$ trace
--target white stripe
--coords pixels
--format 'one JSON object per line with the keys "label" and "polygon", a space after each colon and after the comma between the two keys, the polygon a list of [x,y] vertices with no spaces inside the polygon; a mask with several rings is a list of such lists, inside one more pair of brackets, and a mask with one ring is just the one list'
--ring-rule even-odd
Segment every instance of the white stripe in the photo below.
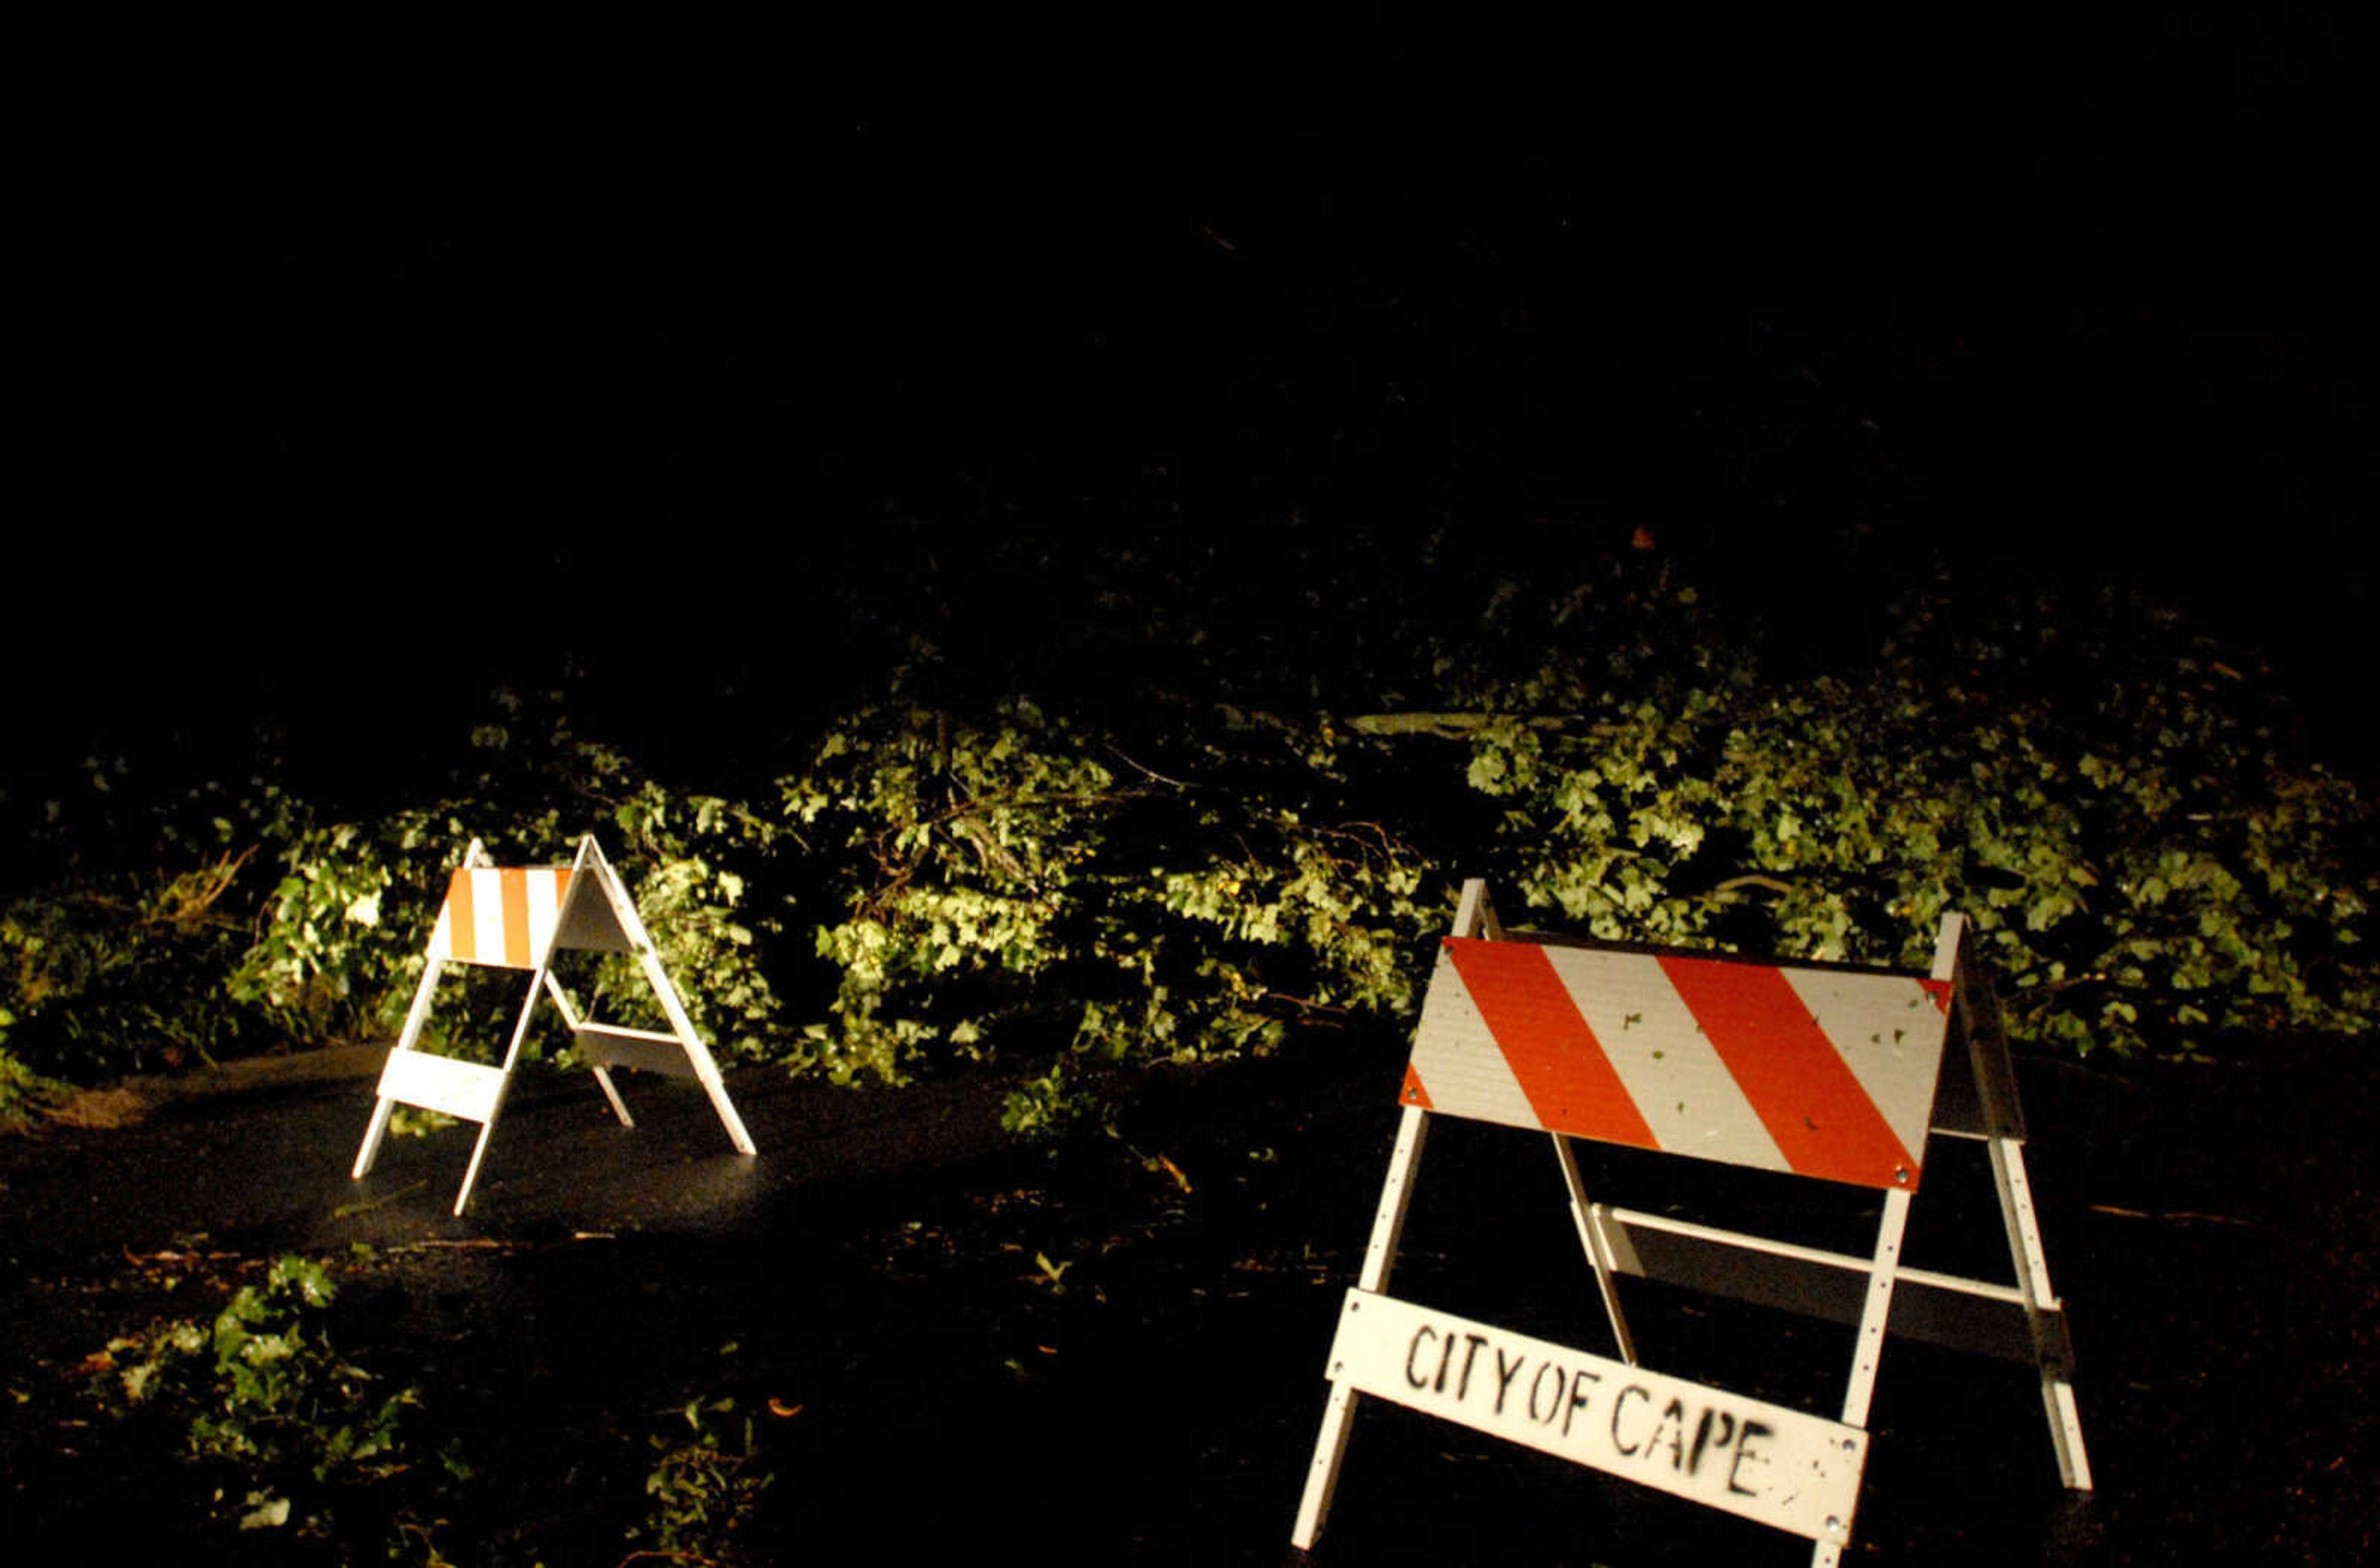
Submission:
{"label": "white stripe", "polygon": [[449,904],[442,902],[426,953],[432,962],[452,957],[452,919]]}
{"label": "white stripe", "polygon": [[1553,966],[1663,1150],[1763,1169],[1791,1169],[1753,1107],[1654,956],[1576,949],[1548,949]]}
{"label": "white stripe", "polygon": [[535,964],[546,955],[558,922],[559,902],[556,888],[557,878],[552,869],[539,868],[527,874],[527,906],[531,964]]}
{"label": "white stripe", "polygon": [[1907,1152],[1922,1161],[1948,1020],[1917,978],[1900,975],[1785,968],[1780,971]]}
{"label": "white stripe", "polygon": [[1443,946],[1439,948],[1410,1060],[1436,1112],[1533,1129],[1541,1124]]}
{"label": "white stripe", "polygon": [[473,948],[479,964],[502,966],[505,960],[503,924],[502,870],[496,869],[470,870],[473,925]]}

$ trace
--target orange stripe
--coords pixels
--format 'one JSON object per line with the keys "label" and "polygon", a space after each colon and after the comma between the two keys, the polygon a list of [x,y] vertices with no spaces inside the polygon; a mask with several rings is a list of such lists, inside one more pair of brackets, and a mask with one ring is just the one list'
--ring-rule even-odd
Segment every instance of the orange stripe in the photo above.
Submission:
{"label": "orange stripe", "polygon": [[457,961],[476,962],[474,915],[471,879],[468,868],[459,868],[452,873],[447,898],[449,954]]}
{"label": "orange stripe", "polygon": [[1524,942],[1451,938],[1446,944],[1456,970],[1516,1077],[1540,1125],[1548,1130],[1650,1149],[1658,1143],[1541,947]]}
{"label": "orange stripe", "polygon": [[1882,1188],[1914,1187],[1919,1169],[1779,969],[1663,955],[1660,966],[1793,1170],[1803,1175]]}
{"label": "orange stripe", "polygon": [[1409,1062],[1406,1066],[1401,1100],[1402,1103],[1415,1105],[1427,1111],[1435,1108],[1416,1071]]}
{"label": "orange stripe", "polygon": [[504,965],[513,967],[532,967],[528,894],[528,871],[524,869],[505,869],[499,873]]}

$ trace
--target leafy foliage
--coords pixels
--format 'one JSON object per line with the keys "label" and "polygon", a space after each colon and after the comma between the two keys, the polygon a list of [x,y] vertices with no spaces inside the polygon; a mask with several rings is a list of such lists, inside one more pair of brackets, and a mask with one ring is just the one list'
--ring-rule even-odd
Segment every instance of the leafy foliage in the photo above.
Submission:
{"label": "leafy foliage", "polygon": [[675,1416],[686,1424],[686,1434],[654,1435],[649,1440],[655,1460],[643,1489],[648,1501],[645,1518],[626,1530],[627,1538],[639,1543],[637,1556],[655,1554],[676,1561],[728,1565],[754,1561],[739,1534],[748,1525],[762,1493],[775,1482],[774,1473],[761,1469],[754,1423],[748,1416],[743,1421],[739,1440],[726,1443],[706,1417],[733,1415],[734,1400],[690,1400]]}
{"label": "leafy foliage", "polygon": [[383,1388],[373,1373],[338,1350],[332,1337],[336,1286],[323,1263],[292,1255],[274,1259],[262,1283],[242,1286],[211,1321],[176,1319],[112,1342],[100,1358],[102,1399],[123,1419],[159,1421],[178,1434],[174,1449],[189,1475],[191,1500],[226,1531],[282,1530],[323,1540],[378,1540],[383,1556],[407,1555],[429,1546],[414,1510],[433,1505],[440,1488],[468,1474],[451,1450],[433,1456],[421,1435],[421,1395],[418,1387]]}
{"label": "leafy foliage", "polygon": [[[780,1003],[756,959],[757,943],[777,918],[749,890],[778,839],[775,823],[722,798],[670,788],[621,756],[552,722],[543,734],[517,742],[507,725],[481,725],[472,737],[477,768],[455,778],[448,800],[349,820],[333,816],[257,776],[242,790],[212,782],[176,796],[152,795],[128,838],[176,870],[69,870],[1,909],[3,1039],[29,1069],[83,1078],[295,1044],[394,1033],[423,970],[422,940],[468,841],[477,834],[510,862],[568,859],[578,833],[594,829],[633,891],[697,1023],[727,1051],[761,1054]],[[431,1044],[482,1057],[500,1048],[519,1002],[518,986],[476,985],[453,979],[429,1021]],[[652,1025],[648,991],[629,960],[612,956],[561,976],[606,1016]],[[137,791],[119,775],[108,788],[121,815]],[[500,695],[504,715],[517,722],[528,705]]]}
{"label": "leafy foliage", "polygon": [[1555,656],[1524,678],[1477,695],[1505,711],[1470,742],[1469,783],[1502,806],[1499,860],[1526,899],[1599,936],[1923,966],[1943,912],[1969,916],[2022,1036],[2076,1051],[2200,1042],[2209,1028],[2368,1028],[2380,1006],[2360,942],[2375,888],[2368,808],[2343,779],[2288,758],[2277,718],[2236,669],[2183,638],[2172,620],[2116,599],[2081,606],[2040,601],[1984,623],[1993,635],[1954,631],[1960,610],[1939,592],[1900,605],[1881,658],[1858,674],[1766,673],[1755,646],[1711,623],[1694,594],[1655,570],[1606,584],[1621,617],[1646,628],[1636,650],[1669,641],[1694,653],[1605,664],[1621,679],[1589,680],[1609,638],[1561,638],[1581,602],[1551,608]]}
{"label": "leafy foliage", "polygon": [[[67,1086],[32,1072],[4,1049],[0,1049],[0,1133],[21,1132],[33,1124],[40,1112],[66,1091]],[[4,1040],[14,1015],[0,1007],[0,1040]]]}
{"label": "leafy foliage", "polygon": [[222,901],[242,862],[226,857],[176,872],[79,874],[42,893],[19,896],[1,908],[0,1035],[35,1068],[64,1072],[124,1072],[211,1058],[236,1046],[239,1026],[220,1008],[189,1006],[191,993],[210,993],[241,952],[244,932]]}
{"label": "leafy foliage", "polygon": [[[567,857],[578,832],[601,832],[701,1027],[732,1053],[875,1083],[1000,1054],[1035,1067],[1006,1106],[1011,1127],[1053,1128],[1084,1110],[1079,1085],[1112,1071],[1272,1051],[1298,1028],[1392,1027],[1412,1011],[1423,946],[1462,875],[1486,873],[1561,923],[1605,938],[1922,965],[1943,912],[1968,915],[2022,1037],[2067,1050],[2202,1047],[2218,1030],[2368,1027],[2380,1006],[2362,939],[2379,890],[2368,800],[2295,750],[2289,714],[2252,661],[2192,640],[2174,617],[2118,595],[1953,594],[1937,580],[1889,600],[1868,573],[1857,596],[1771,595],[1818,609],[1761,620],[1705,592],[1643,532],[1634,549],[1585,558],[1536,537],[1531,577],[1501,577],[1444,529],[1430,537],[1437,597],[1371,591],[1358,564],[1320,562],[1373,675],[1342,662],[1304,682],[1265,662],[1266,632],[1229,644],[1185,624],[1163,649],[1124,616],[1111,650],[1080,626],[1068,658],[1095,672],[1038,704],[1016,668],[994,681],[918,647],[885,685],[802,741],[799,767],[764,785],[710,794],[671,784],[564,723],[558,699],[501,698],[439,799],[342,814],[257,777],[139,805],[139,778],[99,761],[63,820],[111,823],[115,854],[58,857],[54,875],[0,909],[0,1040],[27,1073],[79,1077],[301,1041],[392,1033],[421,972],[420,939],[464,843],[480,834],[508,862]],[[431,1021],[442,1050],[487,1054],[505,1037],[518,988],[448,984]],[[641,981],[619,960],[564,975],[605,1014],[650,1025]],[[1138,613],[1181,589],[1163,564],[1119,556],[1106,590]],[[1342,706],[1368,689],[1390,711],[1318,712],[1326,687]],[[1142,684],[1170,668],[1204,696]]]}
{"label": "leafy foliage", "polygon": [[1374,824],[1318,825],[1307,817],[1328,775],[1295,752],[1256,788],[1247,757],[1212,748],[1213,782],[1185,780],[1136,762],[1112,736],[1011,700],[980,723],[927,707],[870,709],[832,729],[804,772],[782,782],[784,808],[827,869],[825,896],[845,918],[816,928],[816,949],[838,976],[829,1021],[808,1026],[804,1050],[839,1082],[868,1076],[897,1083],[929,1055],[983,1058],[1002,1042],[1054,1057],[1048,1075],[1009,1102],[1010,1126],[1037,1129],[1062,1118],[1074,1065],[1205,1061],[1277,1046],[1291,1020],[1398,1014],[1411,1005],[1414,942],[1431,917],[1416,900],[1424,868],[1416,853]]}
{"label": "leafy foliage", "polygon": [[[612,748],[576,736],[557,719],[548,735],[519,744],[506,726],[482,725],[473,735],[475,748],[491,762],[443,806],[390,812],[369,822],[292,821],[280,835],[283,875],[261,918],[258,937],[227,985],[235,1001],[260,1003],[294,1026],[322,1015],[346,1031],[395,1028],[422,971],[421,940],[469,837],[479,835],[505,864],[569,860],[580,833],[594,829],[635,893],[663,962],[677,979],[695,1021],[728,1050],[755,1053],[779,1003],[752,958],[755,917],[747,910],[748,865],[768,856],[776,837],[771,823],[720,797],[670,790]],[[630,1023],[661,1024],[632,959],[611,956],[580,976],[596,1008]],[[432,1038],[465,1051],[504,1039],[516,998],[499,998],[492,988],[457,1009],[431,1013]],[[507,714],[517,717],[523,705],[505,698]]]}

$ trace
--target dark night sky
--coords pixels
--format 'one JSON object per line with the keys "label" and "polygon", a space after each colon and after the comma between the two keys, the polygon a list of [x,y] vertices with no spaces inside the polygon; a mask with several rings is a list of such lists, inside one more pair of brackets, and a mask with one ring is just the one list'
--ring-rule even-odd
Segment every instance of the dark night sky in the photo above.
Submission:
{"label": "dark night sky", "polygon": [[[1530,35],[1422,30],[1388,20],[1171,36],[808,41],[759,59],[709,41],[552,94],[416,84],[357,108],[339,79],[126,115],[55,166],[56,214],[33,236],[44,286],[19,299],[44,365],[33,443],[42,485],[14,544],[30,751],[78,745],[79,730],[225,729],[265,712],[363,750],[380,712],[434,713],[509,668],[545,669],[562,647],[640,704],[742,683],[785,691],[836,657],[829,625],[851,596],[930,574],[951,529],[1135,529],[1256,559],[1283,512],[1396,529],[1450,512],[1486,530],[1547,517],[1606,530],[1656,518],[1682,551],[1780,555],[1809,520],[1864,506],[1888,527],[1958,540],[1973,569],[2131,576],[2254,636],[2285,635],[2301,670],[2337,664],[2372,608],[2374,318],[2356,130],[2373,57],[2329,7],[2292,6],[1954,36]],[[29,658],[24,631],[67,608],[79,628],[71,660]]]}

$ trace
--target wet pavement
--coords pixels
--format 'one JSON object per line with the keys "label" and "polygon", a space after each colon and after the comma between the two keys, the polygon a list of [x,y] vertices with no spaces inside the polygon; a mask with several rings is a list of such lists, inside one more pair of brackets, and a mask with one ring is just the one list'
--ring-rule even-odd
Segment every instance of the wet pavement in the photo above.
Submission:
{"label": "wet pavement", "polygon": [[[167,1277],[223,1274],[283,1251],[357,1258],[348,1292],[375,1348],[398,1359],[480,1460],[480,1496],[504,1561],[620,1562],[616,1510],[640,1488],[652,1432],[690,1398],[735,1397],[776,1477],[748,1529],[757,1562],[1002,1548],[1044,1562],[1281,1562],[1323,1399],[1322,1361],[1359,1258],[1395,1124],[1396,1055],[1386,1046],[1294,1057],[1160,1087],[1134,1102],[1111,1137],[1054,1160],[1002,1136],[994,1078],[855,1093],[745,1069],[729,1081],[762,1155],[736,1157],[698,1091],[671,1081],[629,1087],[638,1129],[619,1129],[584,1075],[526,1078],[507,1111],[468,1216],[449,1215],[471,1130],[390,1141],[370,1179],[346,1177],[369,1110],[373,1051],[216,1076],[223,1092],[162,1094],[137,1124],[0,1141],[7,1538],[32,1550],[187,1545],[188,1527],[124,1508],[149,1483],[86,1408],[75,1367],[115,1331],[190,1307]],[[2380,1080],[2354,1042],[2269,1048],[2247,1064],[2101,1072],[2035,1061],[2020,1064],[2052,1277],[2073,1318],[2081,1410],[2099,1489],[2085,1498],[2060,1489],[2033,1378],[2024,1368],[1896,1340],[1883,1360],[1852,1562],[2368,1562],[2379,1313],[2368,1145]],[[1319,1563],[1795,1563],[1808,1553],[1794,1538],[1371,1401],[1360,1411]],[[1609,1342],[1541,1141],[1500,1129],[1441,1122],[1433,1130],[1394,1294],[1600,1354]],[[1633,1281],[1622,1284],[1645,1365],[1831,1415],[1851,1338],[1840,1327]],[[1840,1246],[1874,1222],[1851,1188],[1755,1192],[1694,1166],[1600,1153],[1585,1161],[1595,1196],[1647,1209],[1775,1204],[1793,1238]],[[1938,1153],[1915,1209],[1908,1262],[1985,1272],[2000,1236],[1979,1161],[1966,1169]]]}

